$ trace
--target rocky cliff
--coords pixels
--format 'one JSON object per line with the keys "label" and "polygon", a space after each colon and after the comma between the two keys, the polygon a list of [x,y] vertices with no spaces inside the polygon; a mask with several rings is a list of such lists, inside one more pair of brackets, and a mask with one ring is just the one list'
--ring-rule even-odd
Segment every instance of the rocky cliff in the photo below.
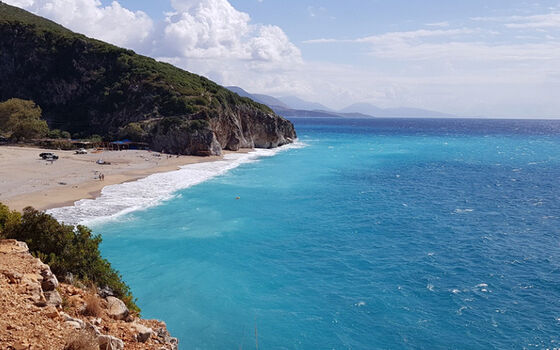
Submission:
{"label": "rocky cliff", "polygon": [[154,149],[174,153],[204,155],[219,155],[222,149],[235,150],[241,147],[275,147],[292,142],[296,135],[293,125],[267,107],[236,94],[203,77],[185,71],[168,64],[74,33],[55,23],[20,9],[0,2],[0,101],[14,97],[33,100],[41,107],[50,127],[66,130],[83,138],[97,133],[108,138],[127,138],[151,144]]}
{"label": "rocky cliff", "polygon": [[48,267],[30,254],[25,243],[12,240],[0,240],[0,348],[17,350],[40,349],[58,349],[107,350],[140,349],[174,350],[178,348],[178,340],[170,336],[164,323],[156,320],[144,320],[130,314],[123,302],[100,291],[89,290],[66,283],[60,283]]}

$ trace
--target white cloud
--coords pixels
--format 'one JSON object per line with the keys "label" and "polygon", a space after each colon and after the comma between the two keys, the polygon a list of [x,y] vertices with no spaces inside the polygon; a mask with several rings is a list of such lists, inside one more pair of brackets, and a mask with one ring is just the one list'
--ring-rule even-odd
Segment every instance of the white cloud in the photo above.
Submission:
{"label": "white cloud", "polygon": [[516,28],[520,29],[527,28],[532,28],[536,29],[541,28],[560,28],[560,12],[555,11],[545,14],[541,14],[525,16],[513,16],[491,17],[477,17],[471,18],[471,20],[481,22],[496,22],[501,23],[508,28]]}
{"label": "white cloud", "polygon": [[334,43],[369,43],[373,44],[382,43],[388,43],[401,42],[407,40],[423,39],[433,37],[450,37],[471,34],[475,33],[475,30],[463,28],[464,29],[456,29],[442,30],[444,29],[430,30],[422,29],[414,31],[396,32],[390,32],[382,34],[352,39],[342,39],[324,38],[307,40],[302,43],[309,44]]}
{"label": "white cloud", "polygon": [[434,27],[449,27],[450,25],[451,24],[447,21],[441,21],[443,22],[438,22],[424,24],[427,26]]}
{"label": "white cloud", "polygon": [[267,25],[252,24],[249,14],[236,10],[227,0],[172,0],[172,6],[176,12],[167,15],[163,38],[165,55],[176,58],[213,59],[250,61],[275,65],[280,64],[292,64],[301,62],[301,54],[299,50],[288,38],[280,27]]}
{"label": "white cloud", "polygon": [[121,46],[132,47],[136,46],[150,35],[153,29],[153,22],[147,14],[141,11],[134,12],[122,7],[116,0],[104,7],[99,0],[6,0],[7,3],[21,7],[34,13],[51,19],[65,26],[74,31]]}
{"label": "white cloud", "polygon": [[549,13],[551,14],[529,16],[521,17],[512,17],[512,23],[507,23],[505,27],[512,28],[560,28],[560,13]]}

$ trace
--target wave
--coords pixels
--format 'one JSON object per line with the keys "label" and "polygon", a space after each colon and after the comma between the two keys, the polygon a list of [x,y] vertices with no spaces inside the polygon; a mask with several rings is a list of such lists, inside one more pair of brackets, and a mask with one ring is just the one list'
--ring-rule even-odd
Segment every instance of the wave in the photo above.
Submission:
{"label": "wave", "polygon": [[107,186],[103,188],[99,197],[95,199],[83,199],[76,202],[71,206],[52,209],[46,212],[60,221],[70,224],[91,225],[120,217],[131,212],[155,206],[174,197],[177,191],[185,189],[226,173],[231,170],[241,165],[257,161],[264,157],[270,157],[287,150],[307,147],[305,143],[297,141],[294,143],[273,149],[257,149],[248,153],[233,153],[225,155],[222,160],[185,165],[178,170],[164,173],[156,173],[136,181]]}

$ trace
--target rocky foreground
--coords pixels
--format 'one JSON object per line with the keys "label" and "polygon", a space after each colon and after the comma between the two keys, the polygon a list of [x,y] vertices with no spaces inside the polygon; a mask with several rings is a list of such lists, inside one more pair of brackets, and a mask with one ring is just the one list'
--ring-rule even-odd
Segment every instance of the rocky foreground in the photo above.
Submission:
{"label": "rocky foreground", "polygon": [[0,349],[20,350],[53,349],[111,350],[122,349],[145,349],[170,350],[178,348],[178,341],[169,334],[164,323],[156,320],[145,320],[131,315],[122,301],[107,294],[107,291],[96,292],[65,283],[59,283],[49,267],[30,254],[26,244],[13,240],[0,240]]}

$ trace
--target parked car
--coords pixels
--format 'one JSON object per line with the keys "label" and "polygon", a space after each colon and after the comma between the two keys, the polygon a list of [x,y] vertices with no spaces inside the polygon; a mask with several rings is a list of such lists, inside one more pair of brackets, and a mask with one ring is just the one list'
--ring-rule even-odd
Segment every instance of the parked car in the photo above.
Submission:
{"label": "parked car", "polygon": [[53,153],[49,152],[44,152],[39,155],[42,159],[47,160],[55,160],[59,159],[59,157]]}
{"label": "parked car", "polygon": [[86,154],[88,153],[86,149],[82,148],[81,148],[77,150],[76,150],[75,154]]}

